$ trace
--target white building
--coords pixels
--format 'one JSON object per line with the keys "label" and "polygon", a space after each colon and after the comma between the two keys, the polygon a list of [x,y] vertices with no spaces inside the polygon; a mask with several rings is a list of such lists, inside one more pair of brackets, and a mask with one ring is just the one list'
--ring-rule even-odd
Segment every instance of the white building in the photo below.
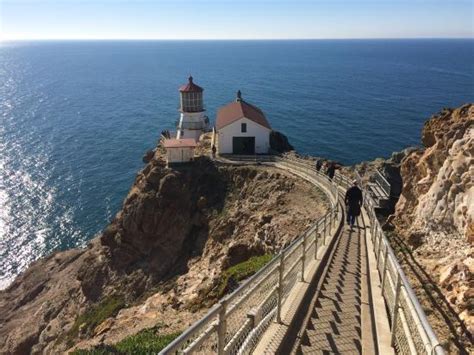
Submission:
{"label": "white building", "polygon": [[257,107],[243,100],[240,91],[238,91],[236,101],[228,104],[220,109],[217,114],[216,126],[217,132],[217,149],[220,154],[241,154],[245,155],[254,154],[268,154],[270,147],[270,136],[271,128],[263,112]]}
{"label": "white building", "polygon": [[203,88],[202,88],[194,83],[191,75],[187,84],[180,87],[180,118],[177,129],[177,139],[186,138],[192,138],[197,141],[202,133],[209,129],[209,121],[207,115],[206,117],[203,101]]}
{"label": "white building", "polygon": [[194,151],[197,144],[194,138],[189,138],[185,139],[164,139],[163,146],[166,150],[166,158],[167,164],[184,163],[192,161],[194,157]]}

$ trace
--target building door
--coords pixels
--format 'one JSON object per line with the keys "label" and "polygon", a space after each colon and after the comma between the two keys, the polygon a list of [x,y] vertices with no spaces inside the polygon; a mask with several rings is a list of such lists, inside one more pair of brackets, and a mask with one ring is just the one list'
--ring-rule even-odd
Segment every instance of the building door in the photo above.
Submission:
{"label": "building door", "polygon": [[233,154],[246,155],[250,155],[255,154],[255,137],[233,137]]}

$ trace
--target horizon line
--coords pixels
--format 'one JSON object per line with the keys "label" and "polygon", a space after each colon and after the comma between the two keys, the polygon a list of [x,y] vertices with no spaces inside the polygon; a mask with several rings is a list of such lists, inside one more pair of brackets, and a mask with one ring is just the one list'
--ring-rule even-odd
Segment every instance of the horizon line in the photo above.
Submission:
{"label": "horizon line", "polygon": [[337,37],[333,38],[327,37],[329,38],[0,38],[0,42],[31,41],[315,41],[322,40],[320,41],[329,40],[415,40],[419,39],[448,40],[473,40],[474,36],[468,37],[452,37],[420,36],[418,37],[351,37],[343,38]]}

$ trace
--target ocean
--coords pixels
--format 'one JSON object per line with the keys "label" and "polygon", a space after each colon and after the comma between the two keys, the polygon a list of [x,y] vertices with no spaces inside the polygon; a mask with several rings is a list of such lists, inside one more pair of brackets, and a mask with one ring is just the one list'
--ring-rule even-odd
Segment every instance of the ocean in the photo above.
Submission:
{"label": "ocean", "polygon": [[70,41],[0,42],[0,288],[4,288],[33,261],[54,251],[83,245],[103,229],[119,209],[138,170],[143,167],[142,158],[145,151],[154,147],[162,129],[173,129],[178,116],[178,88],[192,74],[196,83],[203,87],[208,116],[214,121],[217,108],[233,100],[237,90],[241,90],[244,99],[260,107],[266,114],[273,128],[286,134],[300,153],[322,156],[350,164],[379,157],[388,157],[392,152],[420,142],[420,130],[425,120],[444,107],[455,107],[474,100],[474,40],[432,40],[205,41]]}

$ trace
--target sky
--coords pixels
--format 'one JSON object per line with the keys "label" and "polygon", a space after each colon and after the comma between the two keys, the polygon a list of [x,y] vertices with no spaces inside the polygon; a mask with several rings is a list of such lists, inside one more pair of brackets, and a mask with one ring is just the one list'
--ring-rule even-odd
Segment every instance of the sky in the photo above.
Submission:
{"label": "sky", "polygon": [[474,0],[374,0],[368,1],[346,0],[0,0],[0,40],[31,39],[329,39],[352,38],[474,38]]}

